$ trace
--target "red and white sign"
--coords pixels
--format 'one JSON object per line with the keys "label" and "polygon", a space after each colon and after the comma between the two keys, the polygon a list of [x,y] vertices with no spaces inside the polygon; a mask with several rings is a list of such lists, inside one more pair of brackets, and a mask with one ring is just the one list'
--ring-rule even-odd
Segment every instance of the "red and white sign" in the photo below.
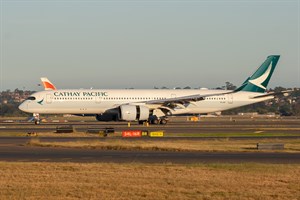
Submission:
{"label": "red and white sign", "polygon": [[142,135],[142,131],[138,130],[128,130],[126,131],[122,131],[122,137],[141,137]]}

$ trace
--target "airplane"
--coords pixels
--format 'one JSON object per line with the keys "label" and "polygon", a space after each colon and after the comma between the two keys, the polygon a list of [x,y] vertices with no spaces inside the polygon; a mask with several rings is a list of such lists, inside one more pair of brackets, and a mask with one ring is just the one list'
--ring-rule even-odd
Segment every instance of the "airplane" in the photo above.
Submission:
{"label": "airplane", "polygon": [[[34,123],[40,124],[39,114],[69,114],[85,116],[95,116],[96,120],[101,121],[137,121],[141,124],[145,122],[152,124],[166,124],[168,121],[168,116],[174,115],[191,114],[204,114],[218,112],[260,102],[272,99],[280,93],[271,92],[266,94],[266,88],[269,82],[280,57],[279,55],[270,55],[262,64],[251,76],[247,78],[241,86],[234,90],[186,89],[117,89],[57,89],[45,76],[42,80],[45,90],[33,94],[19,105],[19,109],[25,112],[33,113],[38,116]],[[290,91],[282,91],[280,94],[285,94]]]}

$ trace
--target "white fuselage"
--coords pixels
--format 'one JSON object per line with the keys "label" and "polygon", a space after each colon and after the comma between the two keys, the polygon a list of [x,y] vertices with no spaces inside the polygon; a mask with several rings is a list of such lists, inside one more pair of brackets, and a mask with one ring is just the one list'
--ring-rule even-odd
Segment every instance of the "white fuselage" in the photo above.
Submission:
{"label": "white fuselage", "polygon": [[184,107],[175,108],[173,114],[196,114],[211,113],[230,109],[263,101],[274,98],[270,96],[262,98],[253,98],[251,97],[262,95],[262,93],[246,92],[241,91],[228,94],[222,94],[225,90],[210,90],[206,89],[188,90],[164,90],[155,89],[145,90],[132,89],[118,90],[97,90],[93,89],[87,90],[82,89],[78,90],[68,89],[70,90],[55,90],[36,92],[31,96],[36,98],[31,100],[29,99],[24,101],[19,107],[23,111],[32,113],[49,114],[100,114],[124,104],[139,105],[144,105],[152,109],[158,108],[162,104],[147,104],[146,101],[183,97],[191,95],[206,95],[215,94],[216,96],[205,97],[204,100],[197,101],[184,104]]}

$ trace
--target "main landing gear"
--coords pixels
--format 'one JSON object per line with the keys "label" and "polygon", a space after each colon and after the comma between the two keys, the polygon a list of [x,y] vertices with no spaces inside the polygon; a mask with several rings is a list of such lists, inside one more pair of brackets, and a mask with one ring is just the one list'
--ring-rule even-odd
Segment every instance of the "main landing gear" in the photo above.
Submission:
{"label": "main landing gear", "polygon": [[159,124],[164,125],[168,123],[168,120],[164,118],[160,119],[154,119],[150,121],[150,124],[154,124],[158,125]]}
{"label": "main landing gear", "polygon": [[168,118],[164,117],[165,118],[161,118],[153,117],[154,118],[149,118],[149,120],[147,121],[139,121],[139,124],[145,124],[143,123],[148,122],[149,124],[160,125],[158,124],[162,125],[166,125],[168,122]]}

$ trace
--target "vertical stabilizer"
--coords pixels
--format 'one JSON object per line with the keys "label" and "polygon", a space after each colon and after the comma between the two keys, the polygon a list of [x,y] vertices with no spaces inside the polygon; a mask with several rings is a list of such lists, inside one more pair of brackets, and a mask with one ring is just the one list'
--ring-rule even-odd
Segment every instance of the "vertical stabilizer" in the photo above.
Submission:
{"label": "vertical stabilizer", "polygon": [[41,77],[41,81],[43,85],[45,90],[56,90],[56,87],[49,81],[47,77]]}
{"label": "vertical stabilizer", "polygon": [[261,66],[257,69],[253,75],[247,78],[243,85],[236,89],[235,91],[240,91],[257,92],[264,93],[273,73],[278,61],[280,57],[279,55],[271,55],[267,57],[267,58]]}

